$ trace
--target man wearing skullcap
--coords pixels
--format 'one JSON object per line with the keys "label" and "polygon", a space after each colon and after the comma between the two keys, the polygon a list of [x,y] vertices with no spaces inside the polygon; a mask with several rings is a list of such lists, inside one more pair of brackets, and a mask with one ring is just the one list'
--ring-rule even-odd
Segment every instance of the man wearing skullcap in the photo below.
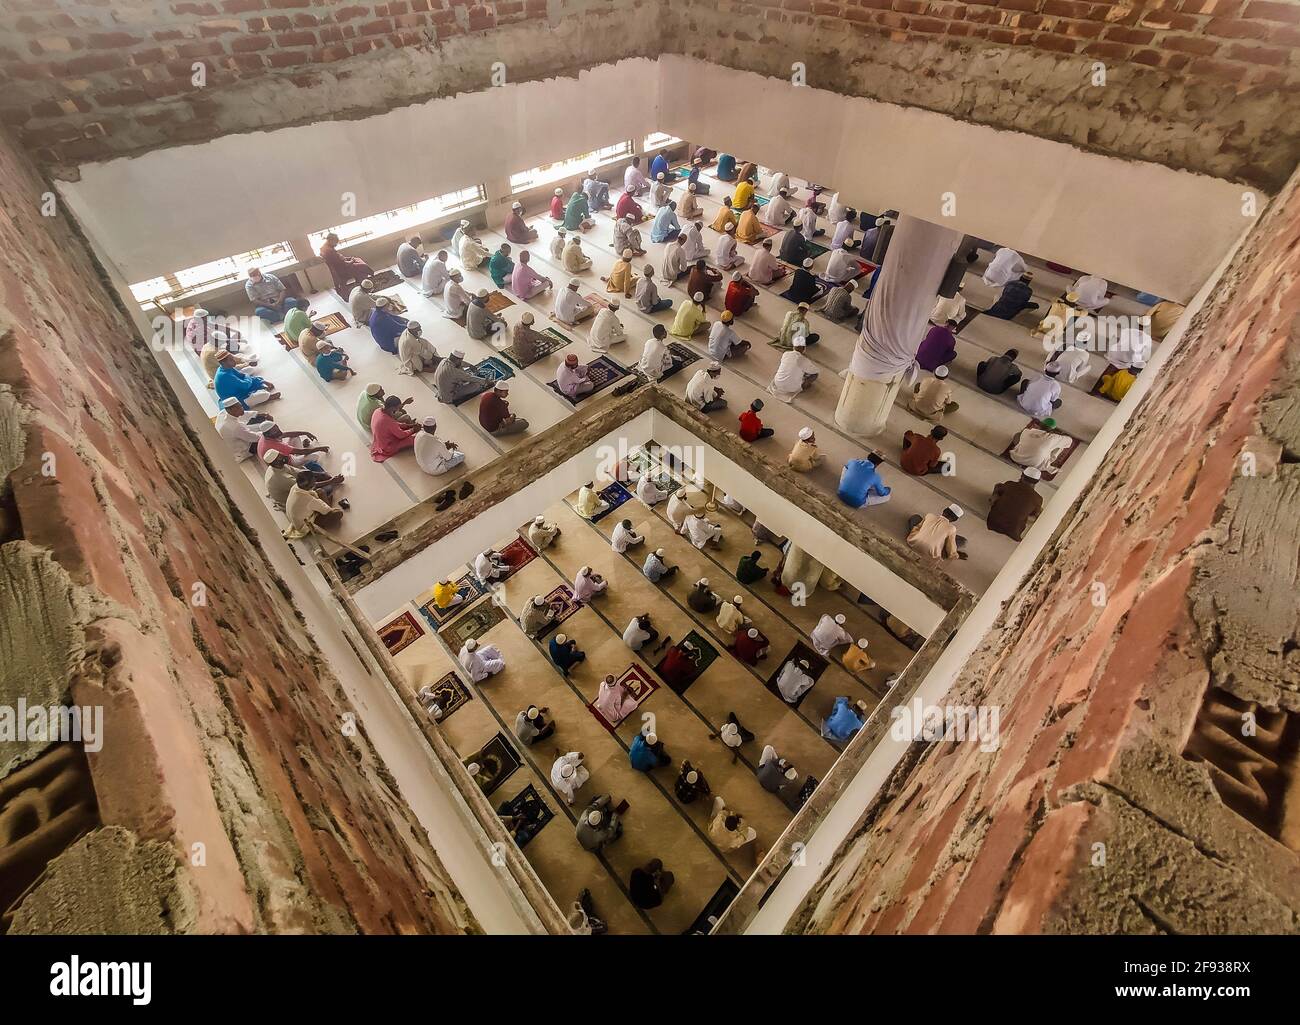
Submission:
{"label": "man wearing skullcap", "polygon": [[1022,540],[1024,534],[1041,512],[1044,500],[1035,487],[1043,473],[1036,467],[1030,466],[1022,469],[1020,479],[1000,483],[994,486],[987,522],[989,529],[1018,541]]}
{"label": "man wearing skullcap", "polygon": [[798,432],[798,438],[789,455],[787,460],[789,467],[797,472],[806,473],[810,472],[820,465],[824,458],[817,447],[815,434],[812,428],[805,426]]}
{"label": "man wearing skullcap", "polygon": [[536,241],[538,236],[536,230],[527,226],[523,216],[523,207],[521,203],[516,201],[512,205],[511,209],[506,216],[503,227],[507,239],[515,244],[525,245]]}
{"label": "man wearing skullcap", "polygon": [[480,397],[478,414],[480,425],[493,436],[501,436],[526,432],[529,426],[529,421],[514,414],[510,409],[508,401],[509,387],[507,380],[500,380]]}
{"label": "man wearing skullcap", "polygon": [[943,509],[940,514],[912,515],[908,521],[907,543],[914,549],[932,558],[946,560],[967,558],[964,538],[957,533],[955,524],[963,514],[962,508],[954,503]]}
{"label": "man wearing skullcap", "polygon": [[463,464],[465,460],[465,454],[459,450],[455,442],[439,439],[436,434],[437,426],[435,418],[427,417],[422,421],[420,431],[415,436],[414,450],[417,463],[422,471],[433,476],[441,475]]}

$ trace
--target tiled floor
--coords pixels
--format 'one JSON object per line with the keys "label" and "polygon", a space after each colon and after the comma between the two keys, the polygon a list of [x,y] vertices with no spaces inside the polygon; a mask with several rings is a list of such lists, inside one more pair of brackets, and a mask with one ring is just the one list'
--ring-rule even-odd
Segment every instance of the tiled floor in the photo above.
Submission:
{"label": "tiled floor", "polygon": [[[740,556],[755,549],[748,522],[721,507],[712,515],[725,526],[722,545],[704,554],[674,532],[662,514],[633,499],[595,524],[574,511],[569,501],[545,511],[563,530],[556,542],[506,580],[495,597],[488,594],[466,608],[500,599],[507,616],[481,636],[504,652],[506,669],[471,689],[475,697],[443,720],[442,728],[462,759],[471,756],[499,731],[505,733],[524,762],[490,797],[496,805],[532,784],[556,816],[524,847],[524,853],[563,908],[586,886],[614,933],[680,932],[688,928],[726,879],[739,885],[789,822],[791,810],[759,786],[754,774],[763,745],[770,743],[805,775],[823,779],[839,751],[819,735],[819,723],[840,693],[874,706],[888,676],[901,671],[913,654],[856,602],[856,592],[815,590],[803,607],[795,607],[766,580],[745,588],[731,575]],[[604,676],[638,664],[651,678],[663,651],[633,653],[621,639],[631,617],[649,612],[658,631],[676,641],[693,629],[717,647],[718,659],[680,696],[663,684],[611,734],[586,707]],[[861,679],[846,671],[836,656],[796,711],[763,685],[798,640],[809,643],[808,633],[823,613],[845,613],[851,633],[868,638],[877,666]],[[566,679],[552,665],[543,646],[522,634],[515,618],[528,599],[572,580],[582,565],[590,565],[610,582],[607,593],[575,612],[561,627],[589,656]],[[771,654],[753,670],[731,656],[713,615],[696,613],[686,603],[687,590],[702,575],[721,596],[743,595],[745,611],[771,641]],[[690,761],[759,834],[756,843],[737,852],[721,853],[707,838],[710,800],[683,805],[672,790],[682,758]],[[384,620],[412,611],[425,633],[395,656],[414,691],[450,672],[457,641],[435,634],[419,610],[425,594]],[[598,856],[584,852],[574,838],[575,815],[602,792],[629,801],[623,837]],[[676,877],[676,885],[660,908],[642,913],[625,895],[631,869],[657,856]],[[570,809],[549,785],[549,768],[559,753],[582,750],[592,777]],[[647,775],[632,769],[626,752],[648,712],[674,763]],[[531,703],[547,707],[558,728],[554,736],[527,749],[514,740],[511,730],[516,714]],[[651,584],[639,570],[647,546],[666,548],[668,563],[682,567],[666,587]],[[734,759],[714,735],[732,712],[757,737]],[[621,556],[608,545],[608,534],[622,517],[630,519],[646,543]],[[775,566],[779,553],[765,545],[764,565]]]}

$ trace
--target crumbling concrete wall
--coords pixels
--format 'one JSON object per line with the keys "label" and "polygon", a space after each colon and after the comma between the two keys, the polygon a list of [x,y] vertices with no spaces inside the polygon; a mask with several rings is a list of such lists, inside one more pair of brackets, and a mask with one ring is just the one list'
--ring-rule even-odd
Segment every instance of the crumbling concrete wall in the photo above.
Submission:
{"label": "crumbling concrete wall", "polygon": [[106,291],[81,241],[62,217],[41,215],[45,185],[8,140],[0,140],[0,361],[0,705],[70,703],[103,708],[102,749],[66,743],[0,743],[0,923],[13,931],[336,931],[457,933],[478,928],[364,733],[349,737],[342,728],[346,704],[338,681],[322,663],[291,600],[192,438],[150,352]]}
{"label": "crumbling concrete wall", "polygon": [[948,703],[1001,707],[1001,746],[989,755],[970,743],[915,743],[789,927],[806,932],[1300,932],[1300,563],[1300,187],[1294,178],[1255,229],[1083,497],[947,698]]}
{"label": "crumbling concrete wall", "polygon": [[[628,57],[680,53],[788,80],[795,61],[805,64],[810,85],[904,104],[1133,158],[1277,188],[1300,158],[1300,7],[1285,0],[1127,0],[1121,4],[1063,0],[403,0],[131,0],[95,6],[71,0],[9,0],[0,11],[0,118],[21,130],[21,141],[43,162],[69,168],[86,161],[232,133],[336,117],[362,116],[426,98],[488,88],[497,61],[510,82],[545,78]],[[1105,66],[1105,84],[1094,84],[1097,62]],[[203,66],[203,85],[195,85],[195,62]]]}

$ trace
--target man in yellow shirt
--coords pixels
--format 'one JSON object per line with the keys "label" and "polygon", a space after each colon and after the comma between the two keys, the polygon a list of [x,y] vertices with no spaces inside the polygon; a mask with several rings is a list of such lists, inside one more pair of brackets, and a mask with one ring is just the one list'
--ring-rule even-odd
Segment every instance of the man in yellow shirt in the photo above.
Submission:
{"label": "man in yellow shirt", "polygon": [[818,466],[823,458],[818,449],[814,431],[809,427],[804,427],[799,431],[798,440],[792,449],[788,457],[788,466],[797,472],[806,473],[810,472]]}
{"label": "man in yellow shirt", "polygon": [[1123,368],[1111,374],[1103,375],[1098,393],[1117,402],[1123,399],[1136,379],[1136,374],[1141,368],[1136,366],[1132,368]]}
{"label": "man in yellow shirt", "polygon": [[875,667],[875,661],[866,653],[869,641],[865,638],[861,638],[846,650],[843,656],[843,663],[845,668],[852,673],[858,673],[868,671]]}
{"label": "man in yellow shirt", "polygon": [[434,602],[438,609],[445,611],[463,602],[465,597],[460,594],[456,585],[448,580],[440,580],[434,585],[433,592]]}

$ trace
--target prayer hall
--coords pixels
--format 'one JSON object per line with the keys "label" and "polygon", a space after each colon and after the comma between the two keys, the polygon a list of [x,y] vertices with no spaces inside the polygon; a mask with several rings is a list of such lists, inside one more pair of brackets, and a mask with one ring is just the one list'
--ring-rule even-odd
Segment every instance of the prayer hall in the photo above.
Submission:
{"label": "prayer hall", "polygon": [[1294,933],[1300,920],[1300,476],[1300,4],[1290,0],[983,0],[736,0],[6,0],[0,4],[0,307],[0,642],[0,933],[25,934],[400,934],[410,936],[713,936]]}

